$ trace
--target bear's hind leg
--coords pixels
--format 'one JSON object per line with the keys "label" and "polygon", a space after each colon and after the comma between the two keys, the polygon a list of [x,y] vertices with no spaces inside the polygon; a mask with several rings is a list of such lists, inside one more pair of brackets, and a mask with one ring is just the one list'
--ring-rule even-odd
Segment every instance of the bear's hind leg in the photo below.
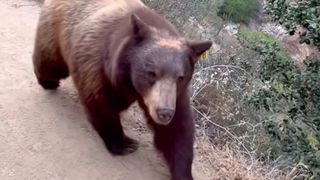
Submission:
{"label": "bear's hind leg", "polygon": [[39,84],[45,89],[54,89],[58,88],[60,80],[69,77],[69,71],[67,65],[64,60],[61,53],[61,48],[58,43],[58,31],[54,24],[58,23],[54,21],[47,17],[51,17],[50,12],[42,11],[40,17],[37,28],[34,47],[33,54],[32,59],[33,57],[33,64],[34,72],[37,78]]}
{"label": "bear's hind leg", "polygon": [[68,77],[69,75],[68,67],[67,66],[58,50],[51,51],[49,50],[41,50],[41,47],[37,49],[35,49],[33,57],[34,67],[34,72],[37,78],[38,82],[44,89],[51,90],[55,89],[59,87],[59,82],[60,80]]}

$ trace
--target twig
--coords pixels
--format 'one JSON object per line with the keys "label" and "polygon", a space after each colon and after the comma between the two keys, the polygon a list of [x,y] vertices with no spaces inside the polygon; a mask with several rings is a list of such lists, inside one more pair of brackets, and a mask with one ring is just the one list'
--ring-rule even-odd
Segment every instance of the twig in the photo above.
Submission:
{"label": "twig", "polygon": [[249,171],[252,167],[253,163],[253,158],[250,151],[248,150],[238,138],[227,129],[224,127],[212,121],[208,118],[206,118],[208,117],[202,114],[204,113],[201,113],[198,109],[193,106],[191,107],[204,118],[206,119],[206,121],[213,125],[218,127],[224,130],[227,134],[240,143],[250,157],[251,163],[249,169],[248,167]]}
{"label": "twig", "polygon": [[251,80],[253,78],[251,74],[250,74],[244,69],[238,66],[232,65],[211,65],[213,66],[206,67],[201,69],[197,72],[194,73],[194,77],[195,76],[202,72],[203,71],[209,70],[212,69],[221,67],[228,68],[233,68],[238,69],[242,71],[250,77]]}

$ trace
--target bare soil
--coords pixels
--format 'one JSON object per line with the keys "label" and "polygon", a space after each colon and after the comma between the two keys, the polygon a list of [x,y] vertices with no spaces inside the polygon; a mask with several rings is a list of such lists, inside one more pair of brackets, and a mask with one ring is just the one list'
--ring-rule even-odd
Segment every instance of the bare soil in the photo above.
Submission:
{"label": "bare soil", "polygon": [[[127,156],[119,157],[111,156],[104,146],[101,140],[86,119],[84,112],[70,78],[62,82],[61,87],[56,91],[44,91],[37,83],[33,73],[31,56],[32,54],[35,31],[40,8],[39,4],[33,1],[21,0],[0,0],[0,7],[0,91],[0,180],[7,180],[107,180],[165,180],[169,178],[167,169],[158,153],[154,150],[150,132],[145,126],[143,119],[137,109],[123,114],[123,122],[127,132],[132,137],[139,140],[141,144],[138,151]],[[200,180],[210,179],[197,167],[200,163],[196,160],[194,169],[195,179]]]}

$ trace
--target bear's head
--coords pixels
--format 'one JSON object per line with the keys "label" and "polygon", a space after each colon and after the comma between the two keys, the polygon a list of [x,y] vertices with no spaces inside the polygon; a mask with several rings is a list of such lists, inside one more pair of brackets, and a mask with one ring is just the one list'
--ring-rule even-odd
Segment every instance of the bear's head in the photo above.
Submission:
{"label": "bear's head", "polygon": [[131,18],[131,22],[133,33],[133,41],[130,46],[126,57],[129,61],[130,67],[130,75],[132,84],[140,99],[146,108],[150,117],[151,117],[154,122],[160,125],[166,125],[170,123],[175,113],[176,103],[180,96],[186,92],[188,88],[194,70],[194,66],[200,55],[210,48],[212,45],[212,41],[194,41],[186,39],[180,36],[174,36],[165,31],[159,30],[149,26],[136,16],[132,14]]}

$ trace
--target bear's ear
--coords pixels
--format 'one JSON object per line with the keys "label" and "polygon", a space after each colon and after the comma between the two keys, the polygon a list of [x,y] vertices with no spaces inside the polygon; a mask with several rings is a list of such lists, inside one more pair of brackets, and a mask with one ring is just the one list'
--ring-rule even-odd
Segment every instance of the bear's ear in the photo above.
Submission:
{"label": "bear's ear", "polygon": [[191,49],[193,54],[194,54],[197,59],[202,55],[200,54],[202,54],[209,49],[210,49],[213,43],[213,42],[208,40],[206,41],[188,41],[188,45]]}
{"label": "bear's ear", "polygon": [[132,32],[134,36],[137,40],[142,40],[149,36],[150,34],[150,29],[146,23],[142,21],[139,17],[134,14],[132,14],[131,17],[131,23],[133,32]]}

